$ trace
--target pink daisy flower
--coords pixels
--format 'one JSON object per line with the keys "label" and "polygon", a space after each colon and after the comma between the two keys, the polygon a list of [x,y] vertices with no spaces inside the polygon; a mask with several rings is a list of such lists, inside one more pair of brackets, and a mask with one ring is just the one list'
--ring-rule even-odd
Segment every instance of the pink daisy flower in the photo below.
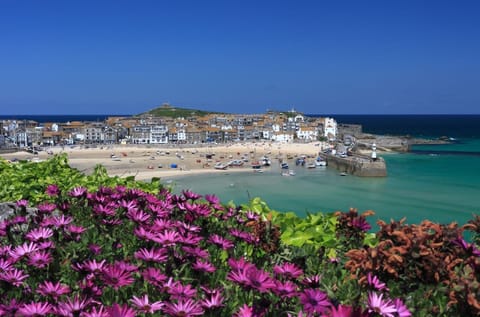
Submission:
{"label": "pink daisy flower", "polygon": [[0,273],[0,280],[2,280],[14,286],[18,287],[22,285],[24,280],[30,276],[28,274],[24,274],[23,270],[20,270],[16,268],[12,269],[2,273]]}
{"label": "pink daisy flower", "polygon": [[104,269],[102,273],[102,278],[106,285],[112,286],[116,291],[121,287],[131,285],[134,281],[134,279],[131,272],[122,268],[117,265],[110,265]]}
{"label": "pink daisy flower", "polygon": [[57,196],[60,192],[59,187],[57,185],[51,184],[52,185],[48,185],[45,191],[45,193],[49,196]]}
{"label": "pink daisy flower", "polygon": [[69,193],[70,196],[75,197],[85,197],[87,193],[87,189],[84,187],[74,187]]}
{"label": "pink daisy flower", "polygon": [[149,301],[148,295],[145,295],[139,298],[135,296],[131,299],[132,304],[137,310],[139,312],[144,313],[142,314],[150,313],[152,314],[161,309],[164,305],[165,304],[159,301],[151,303]]}
{"label": "pink daisy flower", "polygon": [[199,316],[204,314],[204,310],[201,305],[197,302],[191,299],[181,300],[175,303],[175,302],[166,303],[163,309],[164,312],[173,317],[195,316]]}
{"label": "pink daisy flower", "polygon": [[159,269],[151,267],[150,267],[146,269],[141,273],[141,274],[144,279],[150,283],[157,287],[161,286],[161,285],[167,278]]}
{"label": "pink daisy flower", "polygon": [[219,246],[223,249],[226,250],[233,248],[234,244],[233,242],[229,240],[224,238],[217,234],[213,234],[212,236],[211,234],[208,240],[208,241],[215,244]]}
{"label": "pink daisy flower", "polygon": [[26,316],[28,317],[33,316],[37,317],[38,316],[45,316],[52,312],[52,307],[49,303],[45,302],[32,302],[28,304],[24,304],[20,306],[17,313],[21,316]]}
{"label": "pink daisy flower", "polygon": [[211,295],[205,299],[201,301],[201,305],[206,309],[211,309],[220,307],[224,306],[223,301],[224,303],[224,298],[220,292],[218,292]]}
{"label": "pink daisy flower", "polygon": [[44,281],[44,282],[40,284],[37,288],[36,292],[44,296],[48,296],[51,297],[56,300],[61,296],[70,293],[70,288],[66,285],[59,282],[54,283],[49,281]]}
{"label": "pink daisy flower", "polygon": [[309,313],[317,313],[321,314],[327,311],[331,304],[328,299],[327,294],[317,289],[306,289],[300,294],[299,298],[304,310]]}
{"label": "pink daisy flower", "polygon": [[203,261],[199,259],[197,259],[195,263],[194,263],[192,267],[194,270],[201,271],[209,273],[211,273],[215,272],[216,269],[214,265],[207,261]]}
{"label": "pink daisy flower", "polygon": [[127,306],[129,305],[124,305],[120,306],[120,305],[116,303],[112,305],[114,306],[108,308],[108,315],[111,317],[136,317],[136,312],[131,308]]}
{"label": "pink daisy flower", "polygon": [[367,306],[368,304],[368,311],[372,313],[376,313],[384,317],[394,317],[394,313],[398,312],[395,306],[391,301],[387,299],[383,299],[383,294],[378,294],[374,292],[369,292]]}
{"label": "pink daisy flower", "polygon": [[276,274],[284,276],[288,278],[292,278],[294,279],[299,277],[303,274],[303,270],[297,266],[295,264],[286,262],[281,265],[275,265],[273,269],[273,270]]}
{"label": "pink daisy flower", "polygon": [[162,263],[167,261],[168,259],[167,249],[161,249],[153,247],[150,250],[143,248],[138,251],[137,250],[134,254],[135,258],[138,259],[145,261],[150,262]]}
{"label": "pink daisy flower", "polygon": [[36,228],[27,233],[25,237],[30,241],[36,242],[40,240],[45,240],[53,236],[53,231],[49,228]]}
{"label": "pink daisy flower", "polygon": [[27,263],[37,268],[43,268],[47,266],[52,262],[53,258],[50,252],[49,252],[45,250],[41,250],[29,254]]}

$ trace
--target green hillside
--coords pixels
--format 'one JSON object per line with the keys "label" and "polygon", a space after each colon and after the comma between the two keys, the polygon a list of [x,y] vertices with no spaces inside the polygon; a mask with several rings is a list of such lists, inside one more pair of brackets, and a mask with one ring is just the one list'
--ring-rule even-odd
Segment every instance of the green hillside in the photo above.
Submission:
{"label": "green hillside", "polygon": [[181,117],[202,116],[214,113],[219,113],[217,112],[212,112],[194,109],[182,108],[173,106],[169,104],[162,104],[162,105],[149,111],[139,114],[139,116],[150,115],[158,117],[169,117],[176,118]]}

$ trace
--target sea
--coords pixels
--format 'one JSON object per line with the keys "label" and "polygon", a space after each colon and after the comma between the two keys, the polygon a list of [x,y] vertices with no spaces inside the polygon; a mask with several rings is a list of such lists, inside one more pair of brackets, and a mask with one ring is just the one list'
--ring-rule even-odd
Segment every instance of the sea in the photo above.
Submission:
{"label": "sea", "polygon": [[[247,173],[215,173],[203,175],[162,179],[177,193],[188,189],[203,194],[215,194],[225,203],[231,201],[236,205],[247,204],[253,197],[261,197],[271,209],[283,212],[293,212],[302,217],[309,213],[343,211],[355,208],[359,211],[373,210],[376,214],[369,220],[373,225],[378,218],[386,221],[406,218],[406,223],[417,223],[427,219],[435,222],[444,223],[456,222],[462,225],[480,213],[480,115],[340,115],[330,114],[321,116],[330,116],[340,123],[352,123],[361,124],[364,132],[387,135],[409,135],[413,137],[435,138],[444,137],[452,138],[452,143],[444,145],[417,145],[408,153],[383,155],[387,165],[388,176],[384,178],[365,178],[353,176],[340,176],[337,170],[329,167],[312,169],[295,168],[296,175],[291,177],[281,176],[280,167],[274,163],[270,169],[261,174]],[[72,115],[70,116],[0,116],[0,119],[34,120],[38,122],[101,121],[112,115]]]}
{"label": "sea", "polygon": [[216,194],[224,202],[232,201],[236,205],[247,204],[253,197],[261,197],[271,209],[283,212],[293,212],[303,218],[307,213],[345,211],[355,207],[359,212],[373,210],[376,214],[368,219],[373,224],[380,219],[385,221],[405,219],[405,223],[420,223],[423,219],[445,224],[453,222],[465,224],[476,215],[480,215],[480,115],[329,115],[341,123],[355,123],[362,124],[364,132],[388,135],[409,135],[415,137],[434,138],[445,137],[452,138],[452,143],[444,145],[415,145],[410,153],[382,155],[387,165],[388,176],[384,178],[367,178],[352,176],[340,176],[337,170],[329,167],[312,169],[294,167],[297,175],[290,177],[281,176],[279,165],[274,165],[262,174],[248,173],[231,173],[213,174],[166,179],[177,193],[187,189],[203,194]]}

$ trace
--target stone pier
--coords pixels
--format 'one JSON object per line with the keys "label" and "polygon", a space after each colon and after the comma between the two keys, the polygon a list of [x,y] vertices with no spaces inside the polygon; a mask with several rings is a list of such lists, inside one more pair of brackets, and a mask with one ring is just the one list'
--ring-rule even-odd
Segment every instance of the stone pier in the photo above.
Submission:
{"label": "stone pier", "polygon": [[353,175],[363,177],[387,177],[387,171],[385,161],[381,157],[374,161],[370,157],[361,155],[355,155],[344,158],[324,153],[320,153],[319,155],[326,160],[329,167],[332,167],[342,172]]}

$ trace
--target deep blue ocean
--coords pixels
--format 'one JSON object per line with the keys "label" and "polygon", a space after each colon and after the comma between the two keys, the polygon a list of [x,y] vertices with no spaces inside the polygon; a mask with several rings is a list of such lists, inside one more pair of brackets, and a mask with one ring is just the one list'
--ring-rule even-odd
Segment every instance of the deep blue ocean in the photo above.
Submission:
{"label": "deep blue ocean", "polygon": [[435,138],[445,136],[456,139],[452,144],[438,145],[415,145],[410,153],[382,155],[387,164],[388,176],[384,178],[365,178],[352,176],[342,177],[334,168],[314,169],[296,168],[296,177],[281,177],[279,166],[272,165],[271,169],[260,175],[252,175],[248,173],[214,174],[169,179],[176,192],[187,189],[203,194],[216,194],[224,201],[232,201],[236,204],[248,203],[252,197],[261,197],[274,210],[286,212],[291,211],[302,217],[307,213],[323,212],[346,211],[350,208],[356,208],[360,211],[372,210],[376,213],[371,221],[372,225],[377,218],[385,220],[406,218],[408,223],[418,223],[426,219],[442,223],[456,222],[462,224],[466,223],[475,214],[480,214],[480,115],[403,115],[399,116],[383,115],[330,115],[341,123],[362,123],[364,132],[379,134],[400,135]]}

